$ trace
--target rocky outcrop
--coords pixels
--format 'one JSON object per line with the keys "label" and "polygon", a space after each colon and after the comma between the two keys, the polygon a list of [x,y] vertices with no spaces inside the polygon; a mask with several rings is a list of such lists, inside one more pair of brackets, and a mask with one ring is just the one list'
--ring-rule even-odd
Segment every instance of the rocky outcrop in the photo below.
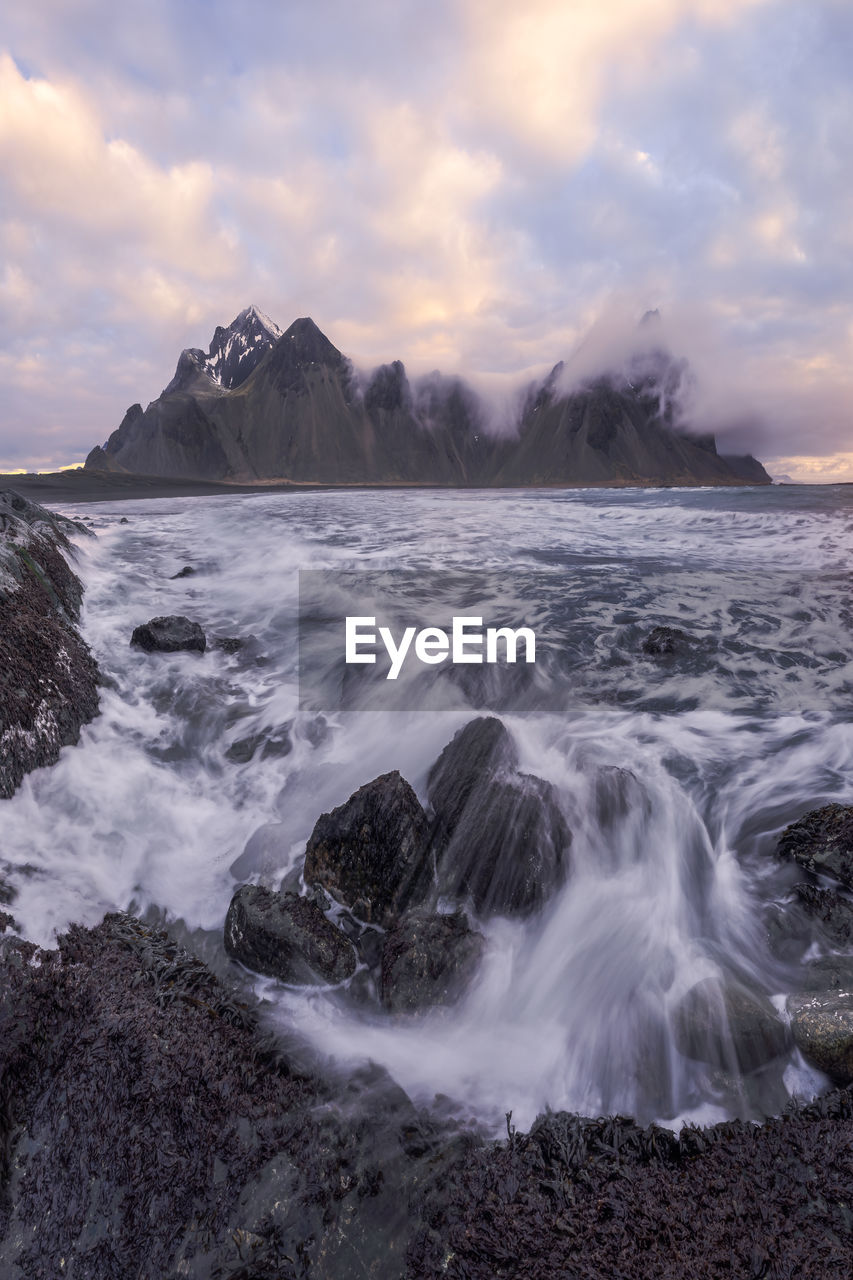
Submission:
{"label": "rocky outcrop", "polygon": [[134,628],[130,642],[132,646],[140,648],[147,652],[160,652],[169,653],[181,651],[204,653],[206,649],[206,637],[201,625],[182,615],[158,616]]}
{"label": "rocky outcrop", "polygon": [[67,561],[74,555],[70,536],[90,532],[9,490],[0,492],[0,797],[10,797],[28,771],[57,762],[61,747],[78,742],[81,726],[93,718],[98,712],[98,669],[77,628],[83,588]]}
{"label": "rocky outcrop", "polygon": [[431,885],[428,851],[428,823],[423,810],[411,786],[396,771],[382,776],[360,788],[344,804],[319,818],[307,845],[304,872],[306,885],[319,884],[364,922],[392,926],[408,908],[422,902]]}
{"label": "rocky outcrop", "polygon": [[463,912],[450,915],[413,914],[403,918],[386,936],[381,957],[381,998],[385,1007],[393,1012],[410,1012],[428,1007],[449,1005],[455,1002],[471,982],[483,953],[484,940],[481,934],[472,930]]}
{"label": "rocky outcrop", "polygon": [[853,1083],[853,990],[836,989],[817,993],[803,993],[790,996],[787,1003],[794,1040],[804,1057],[838,1084],[845,1085]]}
{"label": "rocky outcrop", "polygon": [[677,1048],[687,1057],[726,1070],[735,1068],[744,1073],[754,1071],[785,1052],[788,1042],[784,1024],[767,998],[748,989],[732,978],[721,982],[709,978],[693,986],[679,1002],[673,1015],[673,1031]]}
{"label": "rocky outcrop", "polygon": [[779,839],[777,849],[779,857],[794,861],[812,873],[829,876],[848,889],[853,889],[853,807],[833,803],[807,813],[785,829]]}
{"label": "rocky outcrop", "polygon": [[183,351],[174,377],[161,395],[144,410],[135,404],[106,443],[91,450],[85,468],[165,477],[252,482],[271,479],[321,483],[414,483],[457,486],[593,484],[770,484],[770,478],[756,460],[719,457],[712,437],[689,435],[677,425],[672,408],[684,364],[661,357],[653,368],[609,373],[577,387],[561,389],[558,370],[528,391],[511,434],[489,431],[490,411],[463,381],[434,373],[411,384],[400,360],[382,366],[360,381],[349,362],[308,316],[296,320],[284,333],[254,308],[246,308],[226,329],[218,326],[208,353],[194,347]]}
{"label": "rocky outcrop", "polygon": [[293,893],[275,893],[262,887],[245,885],[234,894],[227,913],[224,932],[225,947],[229,954],[254,971],[294,984],[339,983],[352,976],[356,967],[356,955],[352,944],[327,918],[316,902]]}
{"label": "rocky outcrop", "polygon": [[517,751],[504,725],[492,716],[472,721],[458,732],[430,770],[426,792],[434,814],[433,845],[439,891],[456,900],[469,899],[478,914],[528,915],[542,906],[566,878],[571,835],[551,784],[517,770]]}

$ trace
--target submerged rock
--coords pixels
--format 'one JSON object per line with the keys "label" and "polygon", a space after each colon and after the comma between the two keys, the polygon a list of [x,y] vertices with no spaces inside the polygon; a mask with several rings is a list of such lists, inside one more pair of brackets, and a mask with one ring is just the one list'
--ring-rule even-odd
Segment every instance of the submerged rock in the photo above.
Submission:
{"label": "submerged rock", "polygon": [[748,1074],[782,1054],[788,1046],[785,1026],[767,997],[750,991],[739,982],[727,980],[723,984],[709,977],[693,986],[679,1002],[673,1016],[673,1028],[676,1045],[684,1056],[726,1070],[736,1064],[740,1071]]}
{"label": "submerged rock", "polygon": [[654,627],[644,639],[641,646],[643,654],[653,657],[676,657],[690,653],[695,648],[696,642],[693,637],[678,628],[662,625]]}
{"label": "submerged rock", "polygon": [[82,525],[56,516],[11,490],[0,492],[0,797],[10,797],[28,771],[57,762],[61,748],[78,742],[81,727],[98,713],[98,669],[76,626],[83,594],[82,585],[66,561],[74,552],[68,535],[81,532],[93,536]]}
{"label": "submerged rock", "polygon": [[836,990],[843,990],[853,993],[853,956],[839,956],[833,955],[809,962],[803,966],[797,976],[797,988],[799,993],[821,993]]}
{"label": "submerged rock", "polygon": [[853,1084],[853,990],[836,989],[813,994],[805,993],[790,996],[787,1003],[794,1040],[805,1058],[839,1085]]}
{"label": "submerged rock", "polygon": [[381,776],[357,790],[346,803],[319,818],[307,846],[304,873],[305,884],[319,884],[364,922],[387,926],[395,923],[406,909],[421,902],[432,885],[428,854],[428,821],[414,791],[397,770]]}
{"label": "submerged rock", "polygon": [[777,845],[777,852],[780,857],[793,860],[814,874],[826,875],[836,880],[846,888],[853,889],[853,807],[833,803],[809,812],[784,830]]}
{"label": "submerged rock", "polygon": [[517,771],[517,751],[506,729],[500,721],[490,717],[472,721],[457,733],[433,766],[428,777],[428,796],[435,815],[433,838],[439,892],[455,898],[469,898],[479,914],[528,915],[543,905],[566,877],[571,834],[557,802],[555,789],[546,781]]}
{"label": "submerged rock", "polygon": [[260,759],[284,757],[290,753],[293,746],[289,724],[272,730],[265,730],[234,741],[225,752],[226,759],[235,763],[248,763],[260,748]]}
{"label": "submerged rock", "polygon": [[464,913],[458,912],[451,915],[408,915],[386,935],[381,958],[381,996],[383,1004],[392,1012],[408,1012],[432,1006],[448,1005],[457,1000],[472,979],[481,958],[485,943],[482,935],[472,930]]}
{"label": "submerged rock", "polygon": [[194,567],[189,565],[186,565],[176,573],[172,575],[170,580],[176,580],[185,578],[196,575],[196,571]]}
{"label": "submerged rock", "polygon": [[132,633],[130,644],[147,652],[164,652],[191,651],[204,653],[206,648],[206,639],[204,631],[199,624],[182,615],[172,615],[153,618],[148,623],[137,626]]}
{"label": "submerged rock", "polygon": [[224,936],[227,953],[254,971],[294,984],[338,983],[353,975],[356,967],[356,955],[351,943],[326,917],[316,902],[292,893],[279,894],[258,886],[245,885],[234,894],[226,916]]}

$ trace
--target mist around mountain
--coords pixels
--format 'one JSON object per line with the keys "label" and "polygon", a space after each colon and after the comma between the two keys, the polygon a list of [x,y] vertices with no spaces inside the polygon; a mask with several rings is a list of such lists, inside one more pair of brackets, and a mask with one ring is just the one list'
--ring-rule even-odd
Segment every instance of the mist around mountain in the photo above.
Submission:
{"label": "mist around mountain", "polygon": [[486,401],[461,379],[436,372],[411,381],[399,359],[362,376],[309,317],[296,320],[284,333],[255,307],[247,307],[227,328],[217,327],[208,352],[193,348],[182,351],[173,380],[146,409],[135,403],[106,443],[88,454],[85,469],[164,477],[254,483],[285,479],[297,483],[473,486],[770,484],[770,478],[755,458],[719,456],[713,436],[691,434],[683,413],[684,389],[690,379],[688,364],[641,338],[636,356],[619,368],[572,384],[562,363],[525,391],[510,433],[494,431]]}

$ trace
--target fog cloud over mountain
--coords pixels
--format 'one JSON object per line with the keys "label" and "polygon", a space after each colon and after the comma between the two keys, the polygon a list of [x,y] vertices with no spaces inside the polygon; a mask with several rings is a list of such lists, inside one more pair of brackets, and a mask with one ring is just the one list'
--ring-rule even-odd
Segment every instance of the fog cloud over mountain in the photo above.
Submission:
{"label": "fog cloud over mountain", "polygon": [[581,377],[597,362],[617,366],[639,315],[658,308],[668,349],[688,360],[695,382],[691,412],[725,444],[786,463],[851,455],[851,463],[824,461],[831,475],[853,474],[849,419],[853,292],[850,279],[853,178],[846,160],[852,100],[853,11],[841,0],[625,0],[620,4],[451,0],[431,6],[326,0],[309,7],[250,0],[239,12],[219,2],[159,3],[118,14],[101,0],[48,1],[7,13],[0,27],[0,170],[3,174],[0,357],[5,406],[0,426],[0,466],[45,467],[79,461],[94,438],[105,438],[131,402],[157,397],[181,348],[197,346],[253,299],[282,325],[310,314],[360,368],[399,356],[412,377],[438,368],[490,386],[497,401],[562,359],[565,377]]}

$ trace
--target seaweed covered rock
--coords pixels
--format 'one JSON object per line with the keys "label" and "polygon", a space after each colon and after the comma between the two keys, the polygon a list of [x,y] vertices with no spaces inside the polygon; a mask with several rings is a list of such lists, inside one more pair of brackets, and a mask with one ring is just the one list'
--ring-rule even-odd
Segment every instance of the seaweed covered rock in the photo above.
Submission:
{"label": "seaweed covered rock", "polygon": [[781,858],[793,860],[810,872],[831,877],[848,889],[853,889],[853,807],[832,803],[807,813],[785,829],[778,840],[777,853]]}
{"label": "seaweed covered rock", "polygon": [[736,1068],[745,1073],[755,1070],[785,1052],[788,1041],[785,1027],[769,1000],[732,979],[722,982],[708,978],[691,987],[675,1008],[673,1019],[673,1028],[676,1045],[686,1057],[724,1069]]}
{"label": "seaweed covered rock", "polygon": [[156,617],[134,628],[130,642],[132,646],[140,648],[146,652],[167,652],[190,651],[204,653],[206,648],[206,637],[201,625],[182,615],[169,615]]}
{"label": "seaweed covered rock", "polygon": [[794,1040],[806,1059],[830,1077],[836,1084],[847,1085],[853,1083],[853,991],[840,988],[816,993],[804,993],[790,996],[787,1003]]}
{"label": "seaweed covered rock", "polygon": [[0,492],[0,797],[10,797],[28,771],[57,762],[61,748],[78,742],[81,727],[98,713],[98,669],[76,626],[84,589],[67,562],[74,555],[70,535],[90,532],[85,527],[51,513],[10,490]]}
{"label": "seaweed covered rock", "polygon": [[394,1012],[408,1012],[432,1006],[448,1005],[458,999],[472,979],[483,953],[484,941],[482,934],[472,930],[463,911],[452,914],[410,914],[386,934],[381,960],[381,998],[385,1007]]}
{"label": "seaweed covered rock", "polygon": [[492,716],[473,720],[456,734],[429,771],[428,797],[434,813],[433,843],[439,892],[455,899],[469,898],[478,914],[529,915],[543,905],[566,877],[571,835],[550,783],[517,770],[518,754],[505,726]]}
{"label": "seaweed covered rock", "polygon": [[319,884],[364,922],[388,926],[396,922],[405,910],[422,902],[431,886],[427,818],[413,790],[397,770],[381,776],[357,790],[346,803],[319,818],[307,845],[304,872],[305,884]]}
{"label": "seaweed covered rock", "polygon": [[338,983],[353,975],[356,967],[356,953],[350,941],[327,918],[315,902],[291,892],[280,894],[258,886],[244,885],[234,894],[226,916],[224,937],[227,953],[254,971],[294,984]]}

